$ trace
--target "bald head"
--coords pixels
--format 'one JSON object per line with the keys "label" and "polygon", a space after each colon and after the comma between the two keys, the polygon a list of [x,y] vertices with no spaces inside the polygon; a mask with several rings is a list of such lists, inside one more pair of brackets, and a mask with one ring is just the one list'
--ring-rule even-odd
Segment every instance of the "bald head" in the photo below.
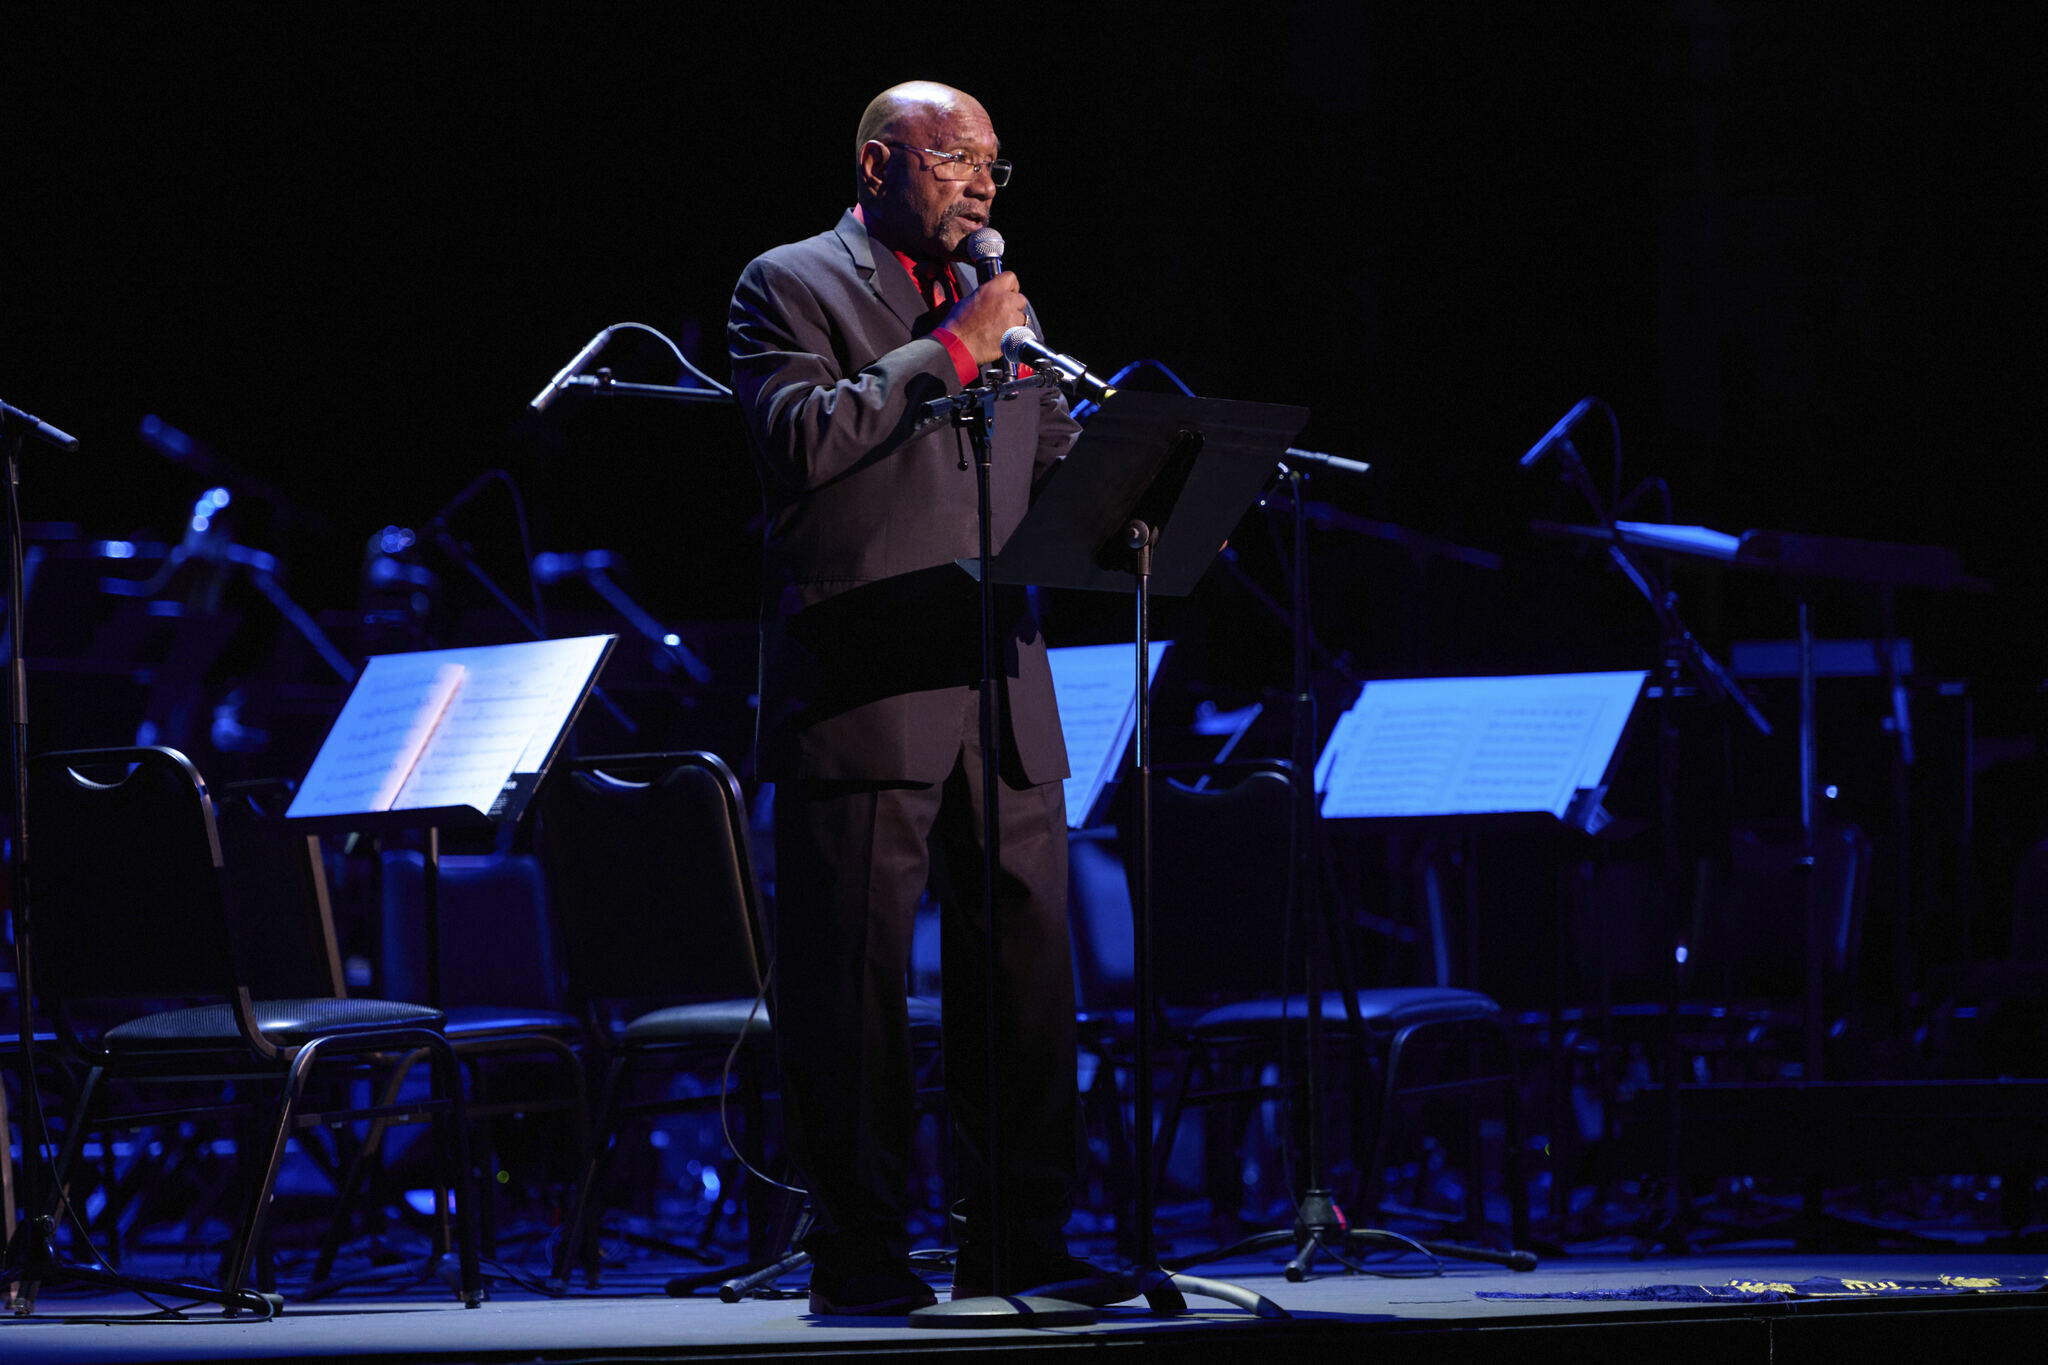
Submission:
{"label": "bald head", "polygon": [[[989,116],[977,99],[961,91],[936,82],[916,81],[893,86],[870,101],[859,123],[856,141],[856,192],[869,232],[891,248],[921,259],[942,259],[954,253],[967,234],[988,224],[997,185],[986,167],[1000,150]],[[970,178],[960,179],[955,166],[968,166]]]}
{"label": "bald head", "polygon": [[855,145],[856,159],[868,141],[913,141],[930,137],[929,129],[955,115],[971,112],[986,123],[987,115],[977,100],[958,89],[931,81],[912,81],[893,86],[875,97],[865,109],[858,126]]}

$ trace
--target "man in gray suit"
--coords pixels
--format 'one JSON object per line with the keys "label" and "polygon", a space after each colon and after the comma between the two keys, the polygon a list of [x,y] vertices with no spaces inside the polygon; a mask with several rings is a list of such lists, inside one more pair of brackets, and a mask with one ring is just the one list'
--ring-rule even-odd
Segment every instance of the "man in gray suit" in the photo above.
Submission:
{"label": "man in gray suit", "polygon": [[[758,771],[776,785],[776,1028],[793,1152],[814,1198],[812,1312],[900,1313],[934,1300],[908,1265],[905,1223],[915,1099],[905,987],[914,909],[934,872],[943,892],[944,1068],[968,1180],[955,1297],[1086,1274],[1063,1242],[1075,1161],[1075,1029],[1065,898],[1064,749],[1043,640],[1022,593],[998,594],[1000,735],[997,1024],[1005,1067],[994,1095],[1003,1137],[1003,1285],[992,1284],[988,1170],[987,908],[982,903],[982,754],[977,725],[981,642],[975,583],[954,561],[978,551],[977,479],[966,434],[926,415],[925,403],[958,392],[999,356],[1003,331],[1036,322],[1011,272],[980,286],[954,258],[1010,176],[986,111],[970,95],[920,81],[886,90],[866,108],[855,139],[857,205],[831,231],[768,252],[746,267],[732,301],[728,332],[734,385],[763,489],[766,514]],[[1024,515],[1034,483],[1061,459],[1078,430],[1053,389],[998,403],[992,464],[993,541],[999,548]]]}

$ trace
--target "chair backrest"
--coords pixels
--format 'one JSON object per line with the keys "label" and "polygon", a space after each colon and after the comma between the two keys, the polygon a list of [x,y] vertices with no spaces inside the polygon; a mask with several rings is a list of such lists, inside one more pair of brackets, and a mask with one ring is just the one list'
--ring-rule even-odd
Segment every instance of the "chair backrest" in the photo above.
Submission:
{"label": "chair backrest", "polygon": [[[1155,775],[1152,784],[1152,885],[1153,969],[1159,997],[1170,1004],[1196,1004],[1278,993],[1285,982],[1300,990],[1299,944],[1286,934],[1291,851],[1292,785],[1286,764],[1227,766],[1200,774]],[[1139,855],[1127,801],[1119,831],[1128,875]]]}
{"label": "chair backrest", "polygon": [[1816,830],[1812,871],[1803,867],[1804,845],[1797,825],[1790,822],[1754,822],[1735,831],[1730,884],[1726,894],[1696,926],[1688,967],[1697,993],[1735,998],[1786,1001],[1800,999],[1805,987],[1806,898],[1810,879],[1821,919],[1824,979],[1830,994],[1855,987],[1870,877],[1871,844],[1860,828],[1849,822],[1823,821]]}
{"label": "chair backrest", "polygon": [[2015,874],[2008,956],[2015,962],[2048,962],[2048,840],[2030,846],[2022,856]]}
{"label": "chair backrest", "polygon": [[766,932],[740,787],[729,767],[709,752],[684,752],[587,758],[558,766],[543,789],[540,847],[573,995],[579,1000],[632,999],[655,1001],[736,998],[759,990]]}
{"label": "chair backrest", "polygon": [[198,770],[176,750],[153,747],[47,753],[30,759],[28,817],[34,987],[52,1009],[80,999],[154,998],[234,995],[238,980],[222,885],[222,855],[211,802]]}
{"label": "chair backrest", "polygon": [[[438,1003],[443,1006],[489,1006],[557,1011],[562,1007],[562,987],[546,888],[538,859],[530,855],[496,853],[478,856],[446,855],[439,859],[438,918],[440,981]],[[386,999],[427,1003],[425,909],[424,856],[416,850],[396,850],[382,854],[381,992]]]}

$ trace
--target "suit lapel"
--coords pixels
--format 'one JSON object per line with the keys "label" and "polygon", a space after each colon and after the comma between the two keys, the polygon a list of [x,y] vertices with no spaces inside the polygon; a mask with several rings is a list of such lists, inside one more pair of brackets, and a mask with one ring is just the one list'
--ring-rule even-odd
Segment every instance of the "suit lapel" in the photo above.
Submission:
{"label": "suit lapel", "polygon": [[909,276],[884,249],[878,249],[859,220],[848,210],[842,217],[836,230],[871,294],[888,307],[899,319],[907,330],[912,329],[927,310],[918,295]]}

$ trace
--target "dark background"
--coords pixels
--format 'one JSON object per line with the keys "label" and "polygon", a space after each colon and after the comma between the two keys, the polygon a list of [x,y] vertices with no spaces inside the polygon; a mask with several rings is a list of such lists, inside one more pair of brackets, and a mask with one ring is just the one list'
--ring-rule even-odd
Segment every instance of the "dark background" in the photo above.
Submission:
{"label": "dark background", "polygon": [[[205,481],[143,445],[136,424],[155,413],[284,493],[288,516],[242,497],[234,534],[285,556],[284,583],[355,654],[379,642],[351,624],[366,540],[382,525],[417,526],[481,470],[506,468],[525,490],[537,548],[617,550],[633,594],[719,659],[727,703],[745,692],[757,490],[729,411],[613,403],[523,421],[525,401],[595,330],[625,318],[663,328],[720,378],[728,290],[751,254],[828,226],[850,198],[851,130],[866,99],[894,80],[929,75],[980,95],[1018,168],[997,209],[1014,267],[1061,345],[1101,370],[1157,356],[1203,393],[1309,406],[1307,444],[1374,463],[1367,480],[1320,479],[1315,495],[1351,513],[1507,556],[1499,573],[1416,555],[1391,540],[1324,531],[1314,541],[1319,630],[1358,675],[1650,665],[1648,619],[1614,575],[1526,532],[1531,517],[1583,514],[1550,467],[1523,474],[1516,457],[1582,394],[1612,402],[1627,446],[1619,486],[1663,475],[1676,520],[1955,546],[1991,595],[1903,594],[1899,621],[1926,673],[1971,681],[1980,736],[2021,741],[2038,726],[2044,575],[2033,470],[2043,449],[2037,327],[2038,25],[2027,7],[1655,2],[1607,5],[1370,4],[1177,7],[1169,21],[1041,10],[916,38],[879,12],[666,6],[49,7],[5,20],[0,395],[80,435],[82,453],[28,452],[24,515],[98,536],[175,539]],[[177,636],[126,626],[76,559],[30,605],[41,742],[109,742],[132,734],[145,683],[108,686],[78,660],[167,655]],[[1221,570],[1164,624],[1193,643],[1181,699],[1250,700],[1286,677],[1285,634]],[[313,714],[338,694],[264,603],[230,587],[237,622],[205,685],[253,677],[258,714],[278,676]],[[1707,643],[1790,633],[1791,602],[1774,583],[1685,572],[1684,610]],[[493,487],[455,521],[480,558],[524,594],[509,505]],[[444,582],[433,638],[518,636],[455,571],[422,555]],[[740,711],[692,702],[661,723],[683,741],[743,748]],[[1122,607],[1053,602],[1055,644],[1116,636]],[[1871,601],[1838,591],[1816,603],[1822,635],[1872,632]],[[293,772],[320,728],[310,719],[236,765]],[[548,592],[563,623],[616,628],[572,582]],[[625,343],[605,357],[624,378],[671,379],[660,354]],[[1277,590],[1267,535],[1254,524],[1237,538],[1247,573]],[[1613,459],[1597,421],[1579,441],[1603,483]]]}

